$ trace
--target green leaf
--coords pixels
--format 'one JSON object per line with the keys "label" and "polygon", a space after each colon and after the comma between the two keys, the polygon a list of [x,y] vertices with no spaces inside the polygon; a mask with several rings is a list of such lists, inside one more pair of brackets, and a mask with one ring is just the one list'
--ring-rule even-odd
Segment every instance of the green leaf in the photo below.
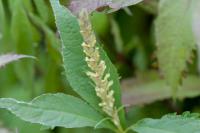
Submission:
{"label": "green leaf", "polygon": [[161,119],[145,119],[138,122],[137,124],[133,125],[131,129],[139,133],[200,133],[200,123],[199,114],[191,114],[188,112],[186,112],[181,115],[171,114],[163,116]]}
{"label": "green leaf", "polygon": [[10,39],[9,27],[10,29],[7,15],[6,8],[4,6],[5,1],[1,0],[0,1],[0,52],[8,52],[8,49],[11,49],[11,45],[10,42],[7,41]]}
{"label": "green leaf", "polygon": [[118,24],[114,18],[113,16],[110,17],[111,29],[112,33],[115,43],[114,42],[116,49],[116,50],[118,53],[122,53],[123,51],[123,44],[124,44],[121,34],[120,28]]}
{"label": "green leaf", "polygon": [[38,27],[40,27],[43,31],[45,34],[45,40],[48,46],[48,48],[47,46],[48,51],[54,60],[56,60],[59,64],[60,66],[61,61],[62,63],[61,58],[60,50],[61,48],[61,43],[59,39],[57,38],[55,33],[46,25],[44,21],[40,19],[41,18],[31,13],[29,13],[29,15],[31,19],[37,26]]}
{"label": "green leaf", "polygon": [[[61,78],[60,71],[60,66],[62,63],[62,59],[60,51],[61,47],[61,43],[59,39],[56,35],[45,23],[41,18],[31,13],[29,13],[29,16],[32,21],[36,26],[42,30],[42,33],[46,33],[41,35],[44,36],[45,43],[47,47],[46,48],[48,55],[45,53],[42,54],[42,51],[41,54],[40,59],[41,65],[40,65],[43,71],[45,71],[44,76],[45,80],[45,84],[44,86],[46,91],[49,92],[54,92],[58,91],[55,89],[63,87],[60,79]],[[49,66],[48,68],[45,66]]]}
{"label": "green leaf", "polygon": [[[31,12],[33,12],[32,0],[21,0],[24,7],[25,7],[26,11]],[[11,1],[12,1],[13,0],[11,0]]]}
{"label": "green leaf", "polygon": [[174,95],[175,95],[180,82],[182,77],[182,73],[186,68],[186,63],[190,58],[191,53],[194,47],[194,40],[192,32],[191,19],[191,9],[190,2],[187,0],[161,0],[159,4],[159,13],[158,17],[156,21],[156,34],[158,49],[157,54],[160,68],[167,82],[167,83],[173,90]]}
{"label": "green leaf", "polygon": [[49,17],[50,11],[49,13],[49,9],[46,2],[44,1],[46,0],[34,0],[36,7],[40,17],[42,18],[44,22],[47,22]]}
{"label": "green leaf", "polygon": [[64,66],[67,78],[72,88],[92,105],[96,107],[97,108],[99,108],[98,104],[99,102],[97,97],[96,96],[95,91],[90,82],[90,79],[86,76],[85,72],[87,68],[87,65],[84,59],[84,54],[81,45],[83,41],[80,32],[77,20],[66,8],[61,6],[57,0],[51,0],[51,4],[53,8],[56,19],[57,28],[58,28],[60,34],[63,47],[62,51],[64,63]]}
{"label": "green leaf", "polygon": [[0,0],[0,41],[1,39],[3,35],[2,35],[4,30],[3,30],[5,22],[5,14],[3,6],[3,4],[2,0]]}
{"label": "green leaf", "polygon": [[[60,5],[58,0],[51,0],[51,4],[53,8],[56,20],[57,27],[59,31],[60,34],[63,47],[62,51],[64,63],[65,73],[70,84],[73,89],[84,99],[92,106],[99,111],[101,111],[100,107],[98,105],[100,102],[98,97],[96,96],[95,89],[90,78],[86,75],[86,73],[89,69],[85,61],[85,55],[84,53],[81,45],[83,41],[83,39],[80,33],[79,25],[76,17],[72,15],[70,11],[64,7]],[[114,85],[112,87],[115,93],[114,94],[115,99],[117,108],[121,107],[122,106],[121,102],[121,98],[120,85],[118,77],[119,77],[115,68],[101,47],[100,51],[102,59],[106,62],[107,69],[111,75],[111,79],[114,81]],[[123,122],[124,117],[124,113],[122,109],[120,112],[120,117]]]}
{"label": "green leaf", "polygon": [[91,17],[91,21],[93,28],[95,32],[96,33],[100,36],[106,36],[107,31],[108,33],[109,25],[109,18],[105,13],[95,12],[93,13],[92,13]]}
{"label": "green leaf", "polygon": [[[27,102],[18,101],[14,99],[8,98],[1,98],[0,101],[0,108],[2,108],[6,109],[10,111],[14,114],[19,117],[23,120],[28,122],[41,124],[46,126],[53,127],[51,128],[58,126],[67,128],[80,127],[90,126],[92,127],[96,125],[97,123],[103,119],[103,117],[88,105],[81,100],[75,97],[59,93],[57,94],[45,94],[40,96],[36,98],[32,101],[27,103]],[[108,124],[110,123],[102,123],[101,127],[107,127],[112,126]]]}
{"label": "green leaf", "polygon": [[[13,41],[14,49],[15,49],[16,53],[30,55],[34,55],[33,39],[32,28],[31,24],[29,21],[23,5],[23,1],[19,0],[17,0],[10,2],[12,3],[11,8],[13,8],[12,12],[11,29],[11,33]],[[34,64],[33,60],[26,60],[16,63],[15,68],[18,77],[27,88],[31,88],[33,86],[33,82]]]}
{"label": "green leaf", "polygon": [[[33,12],[33,10],[32,1],[30,0],[20,0],[20,4],[21,2],[20,7],[22,7],[28,12]],[[13,0],[8,0],[9,10],[12,12],[16,11],[15,10],[16,2],[19,0],[17,0],[13,2]]]}
{"label": "green leaf", "polygon": [[0,47],[2,53],[2,51],[3,47],[6,47],[1,45],[3,44],[6,45],[5,43],[5,39],[8,31],[7,32],[8,28],[8,25],[6,19],[6,13],[4,7],[3,1],[1,0],[0,1],[0,41],[1,49]]}
{"label": "green leaf", "polygon": [[20,133],[49,133],[49,130],[43,130],[42,132],[41,128],[41,125],[37,124],[31,124],[24,121],[16,117],[16,116],[5,110],[1,110],[0,112],[1,114],[0,119],[1,119],[0,123],[4,125],[8,128],[10,132],[6,132],[0,131],[0,133],[15,133],[16,129],[17,127],[17,131]]}

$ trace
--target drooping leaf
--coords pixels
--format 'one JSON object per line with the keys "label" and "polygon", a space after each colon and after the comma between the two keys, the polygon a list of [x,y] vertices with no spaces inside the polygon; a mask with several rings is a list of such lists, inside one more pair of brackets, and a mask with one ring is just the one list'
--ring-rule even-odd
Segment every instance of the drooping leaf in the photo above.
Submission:
{"label": "drooping leaf", "polygon": [[[97,110],[101,111],[100,107],[98,105],[100,102],[98,97],[96,96],[95,89],[90,78],[86,75],[86,73],[89,69],[86,63],[85,59],[85,55],[84,53],[81,45],[83,41],[83,39],[80,33],[80,30],[78,22],[76,17],[72,15],[70,11],[64,7],[60,5],[58,0],[51,0],[51,4],[53,8],[56,20],[57,27],[59,31],[63,47],[62,51],[64,64],[65,72],[65,73],[70,84],[73,89],[84,99]],[[122,106],[121,102],[121,98],[120,85],[117,72],[115,68],[101,47],[100,48],[100,53],[103,60],[105,60],[107,68],[108,71],[111,75],[110,79],[112,79],[114,83],[112,87],[110,88],[114,90],[114,95],[116,103],[117,108],[121,107]],[[122,109],[120,112],[120,117],[123,122],[124,119],[124,113]]]}
{"label": "drooping leaf", "polygon": [[71,3],[69,7],[71,11],[75,14],[77,14],[83,9],[87,9],[89,13],[90,12],[91,12],[99,8],[103,7],[108,6],[113,9],[118,10],[118,9],[126,7],[132,5],[136,4],[144,0],[71,0]]}
{"label": "drooping leaf", "polygon": [[38,27],[40,27],[43,31],[45,34],[45,40],[47,44],[47,48],[49,53],[52,57],[55,60],[60,63],[61,63],[61,56],[60,52],[61,48],[61,43],[59,39],[57,38],[55,33],[45,24],[43,20],[39,19],[41,18],[31,13],[29,13],[29,15],[31,19],[37,26]]}
{"label": "drooping leaf", "polygon": [[[12,9],[11,31],[11,34],[12,42],[9,42],[13,44],[15,52],[21,54],[30,55],[34,55],[34,47],[33,45],[34,41],[33,36],[32,27],[31,23],[30,23],[23,5],[24,5],[22,0],[16,0],[9,3],[11,4],[10,6]],[[29,88],[32,88],[33,84],[34,64],[33,60],[24,60],[26,61],[17,62],[15,65],[15,69],[18,77],[22,82],[23,84]]]}
{"label": "drooping leaf", "polygon": [[7,64],[20,59],[25,58],[35,58],[32,56],[25,55],[11,54],[3,54],[5,55],[1,55],[0,58],[0,68],[6,65]]}
{"label": "drooping leaf", "polygon": [[168,85],[173,89],[173,94],[175,95],[177,89],[182,78],[182,73],[186,68],[186,63],[190,58],[191,53],[194,47],[194,39],[192,35],[191,18],[191,2],[187,0],[175,0],[177,1],[169,0],[161,0],[159,4],[159,13],[158,17],[156,21],[156,31],[157,45],[158,49],[157,54],[160,68],[166,80]]}
{"label": "drooping leaf", "polygon": [[[46,48],[47,53],[44,53],[40,52],[40,63],[41,68],[44,72],[45,83],[44,87],[47,92],[56,92],[58,88],[62,88],[60,69],[60,65],[62,64],[62,60],[60,51],[61,49],[61,43],[59,39],[54,32],[54,31],[49,28],[41,18],[31,13],[30,12],[29,16],[34,23],[44,32],[41,32],[46,34],[43,34],[44,38],[43,38],[45,42]],[[48,68],[45,66],[49,66]]]}
{"label": "drooping leaf", "polygon": [[[34,101],[28,102],[18,101],[14,99],[8,98],[1,98],[0,101],[0,108],[7,109],[20,118],[25,121],[33,123],[36,123],[47,126],[52,127],[52,128],[57,126],[62,127],[68,128],[79,127],[91,126],[92,127],[96,125],[97,123],[103,119],[104,118],[87,104],[81,100],[75,97],[59,93],[57,94],[45,94],[38,97],[33,100]],[[109,123],[102,123],[101,127],[110,127]]]}
{"label": "drooping leaf", "polygon": [[[7,20],[5,8],[3,3],[6,1],[0,0],[0,53],[2,54],[9,53],[10,51],[10,49],[14,48],[12,47],[12,43],[9,42],[10,40],[9,28],[8,24],[9,25]],[[15,78],[14,69],[13,71],[13,66],[11,65],[4,68],[4,70],[0,72],[0,81],[1,87],[0,91],[2,92],[3,88],[5,90],[4,86],[10,85],[12,84]],[[0,68],[1,70],[1,66]]]}
{"label": "drooping leaf", "polygon": [[41,17],[44,22],[47,22],[48,20],[49,15],[50,13],[46,2],[44,1],[46,0],[34,0],[36,7],[40,17]]}
{"label": "drooping leaf", "polygon": [[186,112],[181,115],[171,114],[163,116],[161,119],[145,119],[140,121],[134,125],[132,126],[132,130],[136,131],[138,133],[200,133],[200,121],[199,114],[191,114],[188,112]]}
{"label": "drooping leaf", "polygon": [[118,24],[114,18],[115,17],[111,17],[111,25],[112,27],[111,31],[112,29],[112,33],[115,43],[116,50],[118,53],[122,53],[123,51],[123,43],[125,42],[123,42],[121,34],[120,29]]}

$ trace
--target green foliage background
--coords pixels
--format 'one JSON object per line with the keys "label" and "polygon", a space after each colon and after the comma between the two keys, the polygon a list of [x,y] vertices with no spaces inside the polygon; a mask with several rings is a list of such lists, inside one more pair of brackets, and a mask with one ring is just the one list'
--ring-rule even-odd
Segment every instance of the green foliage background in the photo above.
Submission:
{"label": "green foliage background", "polygon": [[[197,69],[197,61],[196,52],[193,52],[192,64],[188,65],[187,72],[189,76],[183,80],[183,89],[177,92],[177,96],[179,100],[175,103],[171,99],[171,87],[166,87],[163,82],[163,77],[158,68],[158,63],[162,65],[163,72],[174,78],[167,79],[174,89],[179,88],[179,82],[183,76],[182,71],[185,67],[185,61],[192,54],[188,53],[183,57],[175,52],[180,50],[179,44],[182,46],[180,40],[184,37],[188,37],[186,43],[194,44],[194,40],[189,37],[192,33],[190,32],[180,35],[180,39],[175,38],[171,45],[177,44],[177,48],[170,50],[171,47],[166,44],[157,48],[155,33],[155,26],[164,23],[167,15],[173,18],[175,16],[169,14],[156,18],[159,12],[157,0],[152,0],[152,2],[139,4],[128,8],[132,15],[128,14],[124,9],[110,14],[98,13],[96,12],[92,14],[91,19],[96,34],[113,63],[117,67],[122,83],[123,100],[124,104],[133,104],[134,106],[127,108],[127,114],[128,124],[131,124],[143,118],[149,117],[154,118],[158,118],[167,113],[176,112],[180,113],[186,111],[194,111],[199,112],[200,98],[198,97],[200,93],[200,87]],[[24,59],[18,62],[13,63],[0,70],[0,97],[4,97],[15,98],[19,100],[29,101],[35,97],[45,93],[63,92],[68,94],[77,95],[70,87],[63,73],[63,64],[60,52],[61,45],[54,21],[55,21],[51,7],[48,0],[0,0],[0,53],[14,53],[25,54],[35,56],[37,60]],[[8,112],[0,110],[0,130],[5,129],[11,132],[27,133],[62,133],[67,132],[71,133],[108,132],[103,130],[86,128],[80,129],[72,129],[56,128],[48,131],[48,127],[42,127],[36,124],[32,124],[24,122]],[[164,63],[167,62],[176,63],[176,61],[180,61],[181,68],[176,66],[181,69],[177,77],[176,71],[167,72],[169,67],[174,67]],[[172,28],[176,28],[174,22],[168,24],[165,31],[159,33],[161,41],[165,41],[163,36],[170,36],[172,31],[168,31],[168,27]],[[176,4],[180,4],[181,0],[174,3],[174,7],[171,14],[175,12],[180,12],[178,19],[183,19],[181,12],[176,10]],[[194,46],[186,44],[182,47],[183,53],[185,49],[194,49]],[[171,58],[165,58],[167,52],[170,51]],[[62,0],[63,5],[67,5],[69,1]],[[183,20],[176,20],[183,22],[182,26],[186,25]],[[168,47],[156,52],[161,47],[167,47]],[[175,31],[173,34],[179,34],[179,31]],[[180,11],[182,8],[178,8]]]}

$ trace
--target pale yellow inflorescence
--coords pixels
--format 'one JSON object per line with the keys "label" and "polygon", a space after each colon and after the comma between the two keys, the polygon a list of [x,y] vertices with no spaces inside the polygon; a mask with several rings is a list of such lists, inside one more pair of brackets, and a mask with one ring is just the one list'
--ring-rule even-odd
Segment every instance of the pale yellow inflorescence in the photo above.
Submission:
{"label": "pale yellow inflorescence", "polygon": [[115,102],[114,96],[114,91],[109,88],[113,85],[113,81],[111,79],[109,82],[110,74],[108,73],[106,73],[106,66],[105,61],[100,58],[100,54],[99,49],[96,45],[96,38],[94,33],[92,29],[91,22],[90,24],[89,16],[86,10],[84,10],[80,13],[79,18],[79,22],[81,33],[83,37],[84,41],[82,45],[84,52],[86,56],[85,60],[86,60],[88,67],[92,70],[85,73],[92,79],[95,84],[95,88],[96,94],[101,100],[101,103],[99,103],[99,106],[103,108],[101,109],[109,116],[110,116],[114,124],[118,127],[120,126],[120,122],[119,120],[118,113],[117,109],[114,104]]}

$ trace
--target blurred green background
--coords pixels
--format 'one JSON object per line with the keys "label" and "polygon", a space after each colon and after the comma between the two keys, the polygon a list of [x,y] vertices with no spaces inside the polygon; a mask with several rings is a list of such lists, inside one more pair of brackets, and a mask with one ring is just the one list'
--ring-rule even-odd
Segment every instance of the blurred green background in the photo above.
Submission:
{"label": "blurred green background", "polygon": [[[60,53],[61,46],[58,33],[57,33],[51,8],[48,0],[0,0],[0,54],[10,53],[14,53],[32,55],[36,57],[36,60],[24,59],[13,63],[0,70],[0,97],[10,97],[22,100],[29,101],[35,97],[44,93],[51,93],[62,92],[74,95],[76,95],[69,86],[63,74],[62,59]],[[126,85],[122,85],[122,89],[137,88],[137,84],[143,85],[148,82],[152,82],[158,78],[158,67],[155,55],[156,49],[154,33],[154,22],[157,12],[157,1],[155,0],[146,4],[141,4],[129,7],[130,8],[107,14],[96,12],[92,14],[91,19],[94,29],[98,39],[102,44],[107,53],[117,68],[120,75],[120,79],[125,84],[128,77],[130,84]],[[195,98],[188,98],[175,103],[169,98],[161,98],[159,101],[153,100],[148,103],[148,98],[143,102],[149,104],[137,103],[133,106],[128,106],[126,110],[128,123],[132,123],[147,117],[158,118],[167,113],[174,112],[183,112],[187,110],[199,112],[200,99],[195,94]],[[27,133],[93,133],[108,132],[110,131],[98,130],[94,130],[89,128],[79,129],[71,129],[57,128],[50,130],[39,125],[27,123],[20,120],[9,112],[1,110],[0,113],[0,133],[8,132]],[[196,56],[194,53],[194,63],[189,66],[189,74],[197,75],[196,61]],[[192,87],[199,89],[200,85],[198,85],[199,81],[196,81]],[[68,5],[68,1],[62,0],[63,5]],[[149,93],[150,98],[155,96]],[[128,104],[125,99],[124,104]]]}

